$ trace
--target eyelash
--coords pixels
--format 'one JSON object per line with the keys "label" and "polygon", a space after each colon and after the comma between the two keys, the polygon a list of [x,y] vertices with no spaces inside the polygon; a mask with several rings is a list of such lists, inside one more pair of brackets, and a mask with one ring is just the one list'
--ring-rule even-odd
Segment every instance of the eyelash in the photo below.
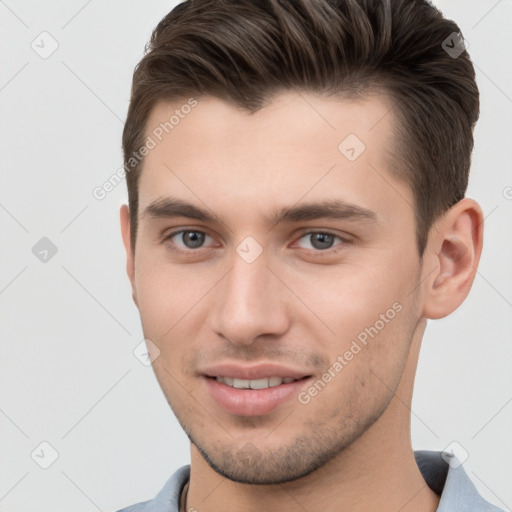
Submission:
{"label": "eyelash", "polygon": [[[309,235],[316,234],[330,235],[342,242],[331,248],[322,250],[320,249],[302,249],[311,254],[315,254],[315,256],[332,255],[343,249],[343,247],[351,241],[329,230],[317,230],[315,231],[309,231],[302,234],[298,239],[299,240]],[[173,244],[172,250],[180,254],[189,255],[193,253],[197,253],[205,247],[200,247],[196,249],[182,249],[176,246],[176,244],[171,240],[177,235],[189,232],[196,233],[200,233],[210,237],[210,235],[201,230],[189,229],[180,229],[182,230],[175,231],[169,234],[165,237],[164,242],[169,242]]]}

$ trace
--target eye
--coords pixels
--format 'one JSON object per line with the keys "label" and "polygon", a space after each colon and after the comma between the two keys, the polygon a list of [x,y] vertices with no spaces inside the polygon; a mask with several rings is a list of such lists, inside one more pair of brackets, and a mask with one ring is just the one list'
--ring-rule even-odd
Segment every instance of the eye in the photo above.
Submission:
{"label": "eye", "polygon": [[169,234],[166,238],[166,240],[169,240],[181,250],[192,250],[197,249],[202,247],[206,239],[214,240],[210,236],[205,233],[201,231],[193,230],[183,230]]}
{"label": "eye", "polygon": [[[310,250],[312,249],[316,251],[324,251],[332,248],[335,240],[336,239],[340,240],[341,243],[346,242],[341,237],[329,232],[320,231],[316,232],[309,232],[302,236],[299,240],[299,245],[306,249]],[[306,240],[306,246],[300,244],[300,240]]]}
{"label": "eye", "polygon": [[[334,247],[334,252],[337,247],[343,245],[348,241],[336,234],[326,231],[312,231],[305,234],[299,238],[298,245],[304,249],[318,253],[321,252],[327,252]],[[171,233],[165,237],[165,241],[170,241],[175,247],[176,251],[189,252],[193,251],[197,249],[205,248],[207,242],[214,242],[213,238],[204,232],[197,230],[181,230]],[[334,244],[337,239],[339,244]]]}

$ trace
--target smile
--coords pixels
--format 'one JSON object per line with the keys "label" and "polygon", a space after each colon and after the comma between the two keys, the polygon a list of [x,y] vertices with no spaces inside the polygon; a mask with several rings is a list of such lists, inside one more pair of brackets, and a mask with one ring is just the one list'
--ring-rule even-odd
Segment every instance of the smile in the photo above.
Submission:
{"label": "smile", "polygon": [[300,379],[277,377],[278,376],[273,377],[249,380],[245,379],[232,378],[226,377],[220,377],[216,377],[216,381],[227,385],[228,386],[239,389],[264,389],[279,386],[284,383],[286,384]]}
{"label": "smile", "polygon": [[216,376],[204,376],[203,381],[206,386],[205,390],[217,406],[227,413],[239,416],[256,416],[268,414],[296,397],[306,387],[312,376],[301,377],[297,378],[272,376],[255,379],[242,379],[234,377]]}

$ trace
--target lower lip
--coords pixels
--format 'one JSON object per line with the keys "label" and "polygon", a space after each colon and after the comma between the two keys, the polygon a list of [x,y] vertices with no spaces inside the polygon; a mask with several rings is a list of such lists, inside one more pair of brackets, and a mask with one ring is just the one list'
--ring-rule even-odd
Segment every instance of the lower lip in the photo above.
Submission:
{"label": "lower lip", "polygon": [[258,390],[248,389],[240,389],[232,387],[218,381],[214,378],[205,377],[206,385],[211,396],[220,407],[226,411],[232,414],[244,416],[255,416],[268,414],[291,398],[296,396],[310,378],[305,378],[288,383],[284,383],[278,386]]}

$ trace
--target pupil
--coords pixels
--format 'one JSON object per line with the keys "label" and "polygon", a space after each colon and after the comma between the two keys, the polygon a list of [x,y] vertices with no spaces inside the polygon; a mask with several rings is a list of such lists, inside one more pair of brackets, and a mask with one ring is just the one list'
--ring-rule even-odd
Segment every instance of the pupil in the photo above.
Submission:
{"label": "pupil", "polygon": [[182,234],[182,237],[183,241],[187,247],[192,248],[196,248],[201,246],[204,240],[204,234],[202,233],[195,232],[191,231],[187,231]]}
{"label": "pupil", "polygon": [[316,233],[311,236],[311,241],[313,246],[318,249],[324,249],[328,248],[332,245],[334,236],[326,233]]}

